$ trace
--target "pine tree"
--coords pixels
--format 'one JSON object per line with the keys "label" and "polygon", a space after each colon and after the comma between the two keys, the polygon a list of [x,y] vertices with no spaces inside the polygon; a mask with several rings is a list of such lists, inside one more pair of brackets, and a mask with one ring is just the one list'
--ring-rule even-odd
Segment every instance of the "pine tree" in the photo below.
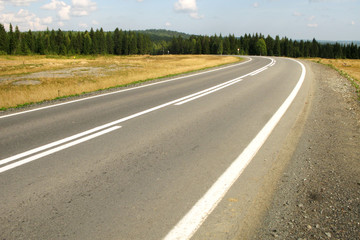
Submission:
{"label": "pine tree", "polygon": [[237,51],[238,48],[235,36],[233,35],[229,35],[228,39],[229,37],[230,47],[230,54],[238,54]]}
{"label": "pine tree", "polygon": [[222,55],[223,53],[223,40],[221,36],[221,34],[218,40],[218,45],[217,54]]}
{"label": "pine tree", "polygon": [[107,53],[110,54],[114,54],[114,44],[113,37],[111,32],[107,32],[109,33],[106,33],[106,39]]}
{"label": "pine tree", "polygon": [[95,33],[92,27],[89,34],[89,35],[91,39],[91,41],[90,54],[94,54],[93,55],[97,53],[97,41],[95,35]]}
{"label": "pine tree", "polygon": [[47,30],[44,35],[43,39],[44,45],[44,52],[45,54],[49,54],[51,53],[51,49],[50,45],[51,47],[50,40],[50,34],[49,30]]}
{"label": "pine tree", "polygon": [[265,42],[267,47],[268,56],[273,56],[274,54],[274,45],[275,43],[273,38],[269,35],[268,35],[266,39],[265,38]]}
{"label": "pine tree", "polygon": [[92,41],[89,33],[86,31],[83,37],[83,46],[82,50],[83,49],[82,53],[86,55],[88,55],[92,53]]}
{"label": "pine tree", "polygon": [[20,47],[18,51],[17,49],[17,54],[24,55],[28,55],[30,54],[30,50],[28,46],[26,33],[22,33],[21,35],[20,33]]}
{"label": "pine tree", "polygon": [[202,46],[201,39],[199,38],[196,39],[196,44],[195,53],[198,54],[202,54]]}
{"label": "pine tree", "polygon": [[[174,54],[180,54],[180,45],[177,38],[174,35],[171,42],[171,53]],[[164,48],[162,54],[165,54],[165,50]]]}
{"label": "pine tree", "polygon": [[229,55],[231,54],[231,48],[230,41],[228,37],[225,37],[223,41],[223,53]]}
{"label": "pine tree", "polygon": [[137,36],[137,44],[138,54],[145,54],[145,39],[143,34],[138,33],[136,34]]}
{"label": "pine tree", "polygon": [[303,40],[301,40],[299,44],[299,45],[300,56],[298,57],[304,57],[304,51],[305,45]]}
{"label": "pine tree", "polygon": [[336,42],[334,46],[334,51],[333,49],[334,53],[334,58],[339,59],[343,57],[342,49],[340,44]]}
{"label": "pine tree", "polygon": [[40,32],[41,33],[38,33],[35,39],[35,42],[36,48],[35,52],[41,55],[45,55],[45,37],[44,39],[45,32],[44,34]]}
{"label": "pine tree", "polygon": [[50,34],[50,48],[49,52],[52,54],[57,54],[59,46],[58,48],[58,46],[56,42],[56,34],[54,29],[53,28]]}
{"label": "pine tree", "polygon": [[57,33],[56,34],[56,38],[55,38],[57,49],[56,53],[60,55],[65,55],[67,54],[66,43],[65,34],[60,30],[62,29],[58,29]]}
{"label": "pine tree", "polygon": [[122,54],[125,55],[129,55],[129,33],[126,31],[124,31],[124,34],[122,38]]}
{"label": "pine tree", "polygon": [[310,57],[318,57],[319,55],[319,46],[316,40],[315,39],[314,37],[311,45],[310,53]]}
{"label": "pine tree", "polygon": [[357,48],[357,46],[352,42],[350,46],[350,53],[351,51],[350,58],[353,59],[357,59],[359,58]]}
{"label": "pine tree", "polygon": [[2,54],[6,54],[8,51],[8,38],[7,33],[3,24],[0,24],[0,55]]}
{"label": "pine tree", "polygon": [[135,33],[134,32],[130,32],[129,35],[130,38],[129,43],[129,53],[130,55],[134,55],[138,53],[137,42],[137,37]]}
{"label": "pine tree", "polygon": [[122,36],[122,31],[117,28],[116,28],[113,35],[114,49],[114,54],[119,55],[121,55],[123,53],[122,50],[122,45],[123,41]]}
{"label": "pine tree", "polygon": [[9,41],[8,54],[14,54],[15,50],[15,36],[14,36],[12,24],[10,23],[9,27],[9,31],[8,36]]}
{"label": "pine tree", "polygon": [[274,45],[274,49],[273,52],[275,56],[281,56],[281,53],[280,40],[279,36],[277,35],[275,39]]}
{"label": "pine tree", "polygon": [[209,36],[205,36],[204,38],[203,36],[202,43],[202,53],[205,54],[210,54],[210,40]]}

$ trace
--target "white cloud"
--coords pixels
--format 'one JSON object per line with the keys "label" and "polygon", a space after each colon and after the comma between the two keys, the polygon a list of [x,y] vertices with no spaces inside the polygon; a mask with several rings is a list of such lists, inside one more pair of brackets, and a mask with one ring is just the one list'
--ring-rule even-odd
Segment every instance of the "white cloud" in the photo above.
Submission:
{"label": "white cloud", "polygon": [[180,12],[189,14],[190,17],[194,19],[200,19],[204,17],[199,15],[197,5],[196,0],[179,0],[174,4],[174,8],[176,12]]}
{"label": "white cloud", "polygon": [[310,23],[306,25],[310,28],[317,28],[318,26],[318,24],[316,23]]}
{"label": "white cloud", "polygon": [[72,15],[77,16],[86,16],[90,14],[88,13],[94,11],[97,9],[97,5],[96,3],[91,1],[92,0],[72,0],[72,4],[73,8]]}
{"label": "white cloud", "polygon": [[293,16],[300,17],[304,15],[299,12],[295,12],[297,11],[293,12]]}
{"label": "white cloud", "polygon": [[176,11],[187,12],[196,12],[198,11],[197,7],[196,0],[178,0],[174,5]]}
{"label": "white cloud", "polygon": [[197,13],[199,12],[191,12],[193,13],[189,13],[189,16],[194,19],[201,19],[204,17],[202,16],[201,16]]}
{"label": "white cloud", "polygon": [[50,15],[49,17],[43,18],[43,23],[46,24],[51,24],[53,21],[53,19]]}
{"label": "white cloud", "polygon": [[37,0],[0,0],[0,11],[4,10],[5,9],[5,5],[8,4],[16,6],[29,6],[32,2],[39,1]]}
{"label": "white cloud", "polygon": [[316,17],[315,16],[312,16],[308,17],[309,22],[310,21],[313,21]]}
{"label": "white cloud", "polygon": [[61,10],[58,10],[58,16],[59,16],[61,20],[70,20],[70,16],[71,6],[69,5],[65,5],[67,6],[63,6],[59,9]]}
{"label": "white cloud", "polygon": [[53,22],[52,17],[39,18],[39,17],[25,9],[21,9],[16,13],[8,13],[0,14],[0,22],[4,23],[5,26],[9,26],[10,23],[14,24],[12,25],[17,25],[22,31],[33,30],[44,30],[47,28],[47,24],[49,24]]}
{"label": "white cloud", "polygon": [[1,2],[3,3],[9,3],[16,6],[28,6],[33,2],[39,1],[37,0],[3,0],[1,1],[0,0],[0,4]]}
{"label": "white cloud", "polygon": [[96,10],[98,5],[94,2],[90,0],[72,0],[70,5],[60,0],[51,0],[50,3],[43,5],[42,8],[43,9],[56,11],[58,16],[61,20],[70,20],[71,16],[79,16],[77,17],[85,16],[89,15],[89,13]]}
{"label": "white cloud", "polygon": [[62,1],[55,0],[51,0],[51,2],[42,6],[41,8],[47,10],[56,10],[57,12],[57,14],[61,20],[69,20],[70,18],[70,16],[71,6]]}
{"label": "white cloud", "polygon": [[56,0],[51,0],[51,2],[42,6],[41,8],[43,9],[50,10],[55,10],[59,7],[61,6],[61,2]]}
{"label": "white cloud", "polygon": [[85,23],[81,23],[80,22],[79,27],[87,29],[85,28],[88,28],[88,25]]}

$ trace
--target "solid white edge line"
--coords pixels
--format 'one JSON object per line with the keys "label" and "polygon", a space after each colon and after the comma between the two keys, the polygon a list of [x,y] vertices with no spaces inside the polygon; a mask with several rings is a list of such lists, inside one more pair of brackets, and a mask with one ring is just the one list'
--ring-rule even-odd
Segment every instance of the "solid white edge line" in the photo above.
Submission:
{"label": "solid white edge line", "polygon": [[5,166],[0,168],[0,173],[4,172],[17,167],[28,163],[36,160],[43,157],[57,152],[73,146],[92,139],[118,129],[122,127],[120,126],[115,126],[110,128],[85,137],[74,141],[49,150],[30,157],[14,163]]}
{"label": "solid white edge line", "polygon": [[32,112],[38,111],[65,105],[97,98],[129,91],[152,86],[169,82],[176,81],[182,79],[200,75],[217,71],[238,66],[252,61],[252,57],[247,57],[248,59],[247,61],[235,64],[228,66],[218,68],[202,72],[184,76],[171,79],[148,84],[136,87],[134,87],[117,91],[97,95],[83,98],[75,100],[57,104],[47,106],[29,110],[6,115],[0,116],[0,119],[14,116]]}
{"label": "solid white edge line", "polygon": [[302,69],[302,73],[296,86],[284,102],[272,117],[244,150],[204,195],[165,237],[164,240],[186,240],[190,239],[223,198],[233,184],[240,176],[244,170],[262,146],[285,113],[297,95],[304,81],[306,73],[306,68],[300,61],[290,59],[300,64]]}

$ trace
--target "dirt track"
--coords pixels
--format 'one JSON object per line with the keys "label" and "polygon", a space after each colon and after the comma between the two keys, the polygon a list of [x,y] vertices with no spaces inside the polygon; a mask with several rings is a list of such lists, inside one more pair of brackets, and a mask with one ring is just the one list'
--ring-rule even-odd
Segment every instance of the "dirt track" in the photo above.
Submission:
{"label": "dirt track", "polygon": [[288,164],[274,193],[272,202],[252,239],[334,239],[360,239],[360,104],[355,93],[355,89],[351,85],[348,80],[342,77],[334,70],[323,65],[307,62],[314,77],[314,91],[311,105],[305,127],[293,156]]}

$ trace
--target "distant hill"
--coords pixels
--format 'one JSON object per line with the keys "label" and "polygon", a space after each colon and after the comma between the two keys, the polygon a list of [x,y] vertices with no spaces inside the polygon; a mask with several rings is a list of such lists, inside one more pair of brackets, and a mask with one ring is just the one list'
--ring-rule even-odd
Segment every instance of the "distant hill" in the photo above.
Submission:
{"label": "distant hill", "polygon": [[358,46],[360,46],[360,41],[330,41],[322,40],[318,40],[319,43],[324,44],[328,44],[326,43],[333,44],[338,43],[342,45],[351,45],[351,43],[353,43]]}
{"label": "distant hill", "polygon": [[170,41],[174,36],[176,37],[180,36],[185,39],[189,39],[191,35],[188,34],[175,31],[168,30],[162,29],[150,29],[148,30],[139,30],[135,32],[137,32],[149,35],[151,40],[155,42],[164,41]]}

